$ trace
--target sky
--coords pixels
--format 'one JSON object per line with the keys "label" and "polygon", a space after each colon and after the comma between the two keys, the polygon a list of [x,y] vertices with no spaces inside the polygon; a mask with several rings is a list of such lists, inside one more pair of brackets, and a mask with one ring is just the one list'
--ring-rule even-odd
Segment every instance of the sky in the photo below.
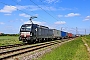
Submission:
{"label": "sky", "polygon": [[51,29],[56,29],[61,30],[75,34],[77,33],[80,34],[85,34],[85,30],[86,32],[86,34],[90,34],[90,0],[6,0],[8,1],[4,0],[0,0],[0,31],[1,33],[10,34],[15,34],[19,33],[20,28],[22,24],[30,24],[31,22],[29,20],[31,16],[36,16],[37,18],[32,19],[33,23],[49,27]]}

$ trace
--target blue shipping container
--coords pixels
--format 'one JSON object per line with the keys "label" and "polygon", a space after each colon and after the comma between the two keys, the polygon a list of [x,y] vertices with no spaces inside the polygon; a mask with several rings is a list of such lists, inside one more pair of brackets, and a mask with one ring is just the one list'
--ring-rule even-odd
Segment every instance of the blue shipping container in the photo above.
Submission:
{"label": "blue shipping container", "polygon": [[61,31],[61,37],[64,38],[67,36],[67,32]]}

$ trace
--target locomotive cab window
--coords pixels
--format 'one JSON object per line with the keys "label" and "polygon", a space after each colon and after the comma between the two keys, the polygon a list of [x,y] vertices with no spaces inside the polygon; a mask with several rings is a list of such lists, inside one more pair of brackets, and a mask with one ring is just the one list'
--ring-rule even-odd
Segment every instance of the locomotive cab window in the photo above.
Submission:
{"label": "locomotive cab window", "polygon": [[27,26],[29,27],[26,27],[26,31],[31,31],[31,26]]}
{"label": "locomotive cab window", "polygon": [[31,26],[30,25],[28,26],[22,26],[20,30],[21,31],[31,31]]}

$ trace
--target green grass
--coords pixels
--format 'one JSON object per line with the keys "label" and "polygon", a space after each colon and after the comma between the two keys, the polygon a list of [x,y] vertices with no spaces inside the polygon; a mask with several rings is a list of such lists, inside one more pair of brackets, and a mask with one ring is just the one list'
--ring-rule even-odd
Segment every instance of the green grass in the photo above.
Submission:
{"label": "green grass", "polygon": [[18,37],[20,36],[0,36],[0,46],[3,46],[13,44],[18,44],[23,42],[19,41]]}
{"label": "green grass", "polygon": [[84,37],[90,40],[90,35],[88,35],[86,36]]}
{"label": "green grass", "polygon": [[85,36],[83,37],[86,38],[85,40],[89,47],[90,47],[90,35]]}
{"label": "green grass", "polygon": [[82,38],[77,38],[77,39],[70,42],[66,43],[55,49],[51,52],[46,54],[37,60],[90,60],[89,57],[88,53],[85,46],[84,45],[84,44],[81,39]]}

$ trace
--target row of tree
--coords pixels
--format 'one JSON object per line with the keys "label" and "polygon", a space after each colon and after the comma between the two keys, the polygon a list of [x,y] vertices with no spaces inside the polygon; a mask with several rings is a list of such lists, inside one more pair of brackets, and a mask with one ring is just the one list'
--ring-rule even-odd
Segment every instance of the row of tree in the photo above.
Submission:
{"label": "row of tree", "polygon": [[19,34],[6,34],[2,33],[1,35],[0,33],[0,36],[19,36]]}

